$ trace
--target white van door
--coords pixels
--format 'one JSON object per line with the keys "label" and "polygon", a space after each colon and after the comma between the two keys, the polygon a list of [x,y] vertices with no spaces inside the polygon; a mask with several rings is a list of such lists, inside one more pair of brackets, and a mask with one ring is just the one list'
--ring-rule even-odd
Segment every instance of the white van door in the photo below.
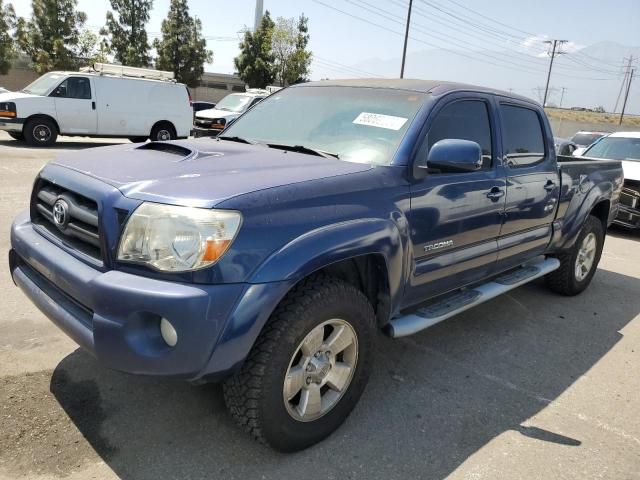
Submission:
{"label": "white van door", "polygon": [[69,76],[49,95],[55,98],[56,115],[61,134],[85,134],[89,135],[97,133],[97,117],[95,87],[91,77],[73,76]]}

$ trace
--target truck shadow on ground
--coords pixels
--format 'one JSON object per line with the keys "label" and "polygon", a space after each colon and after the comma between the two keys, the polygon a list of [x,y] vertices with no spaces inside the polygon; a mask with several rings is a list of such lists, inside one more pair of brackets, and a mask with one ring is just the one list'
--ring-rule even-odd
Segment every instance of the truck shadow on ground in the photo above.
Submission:
{"label": "truck shadow on ground", "polygon": [[522,424],[553,401],[611,350],[622,337],[621,330],[640,313],[640,280],[600,269],[588,291],[577,299],[553,295],[539,282],[522,288],[407,339],[392,340],[381,337],[377,349],[377,363],[365,395],[345,424],[329,439],[303,452],[284,456],[258,444],[237,428],[225,410],[221,389],[218,385],[193,386],[177,381],[131,376],[103,369],[90,356],[79,349],[61,361],[50,380],[51,392],[90,444],[116,474],[127,479],[192,478],[288,478],[444,478],[495,437],[509,430],[546,442],[580,449],[581,439]]}

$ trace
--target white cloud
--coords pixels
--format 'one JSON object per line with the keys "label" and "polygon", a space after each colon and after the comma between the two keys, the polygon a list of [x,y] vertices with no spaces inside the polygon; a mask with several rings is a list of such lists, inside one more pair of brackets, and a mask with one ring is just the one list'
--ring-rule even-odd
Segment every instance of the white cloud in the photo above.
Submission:
{"label": "white cloud", "polygon": [[[521,50],[537,57],[547,57],[550,45],[544,42],[551,40],[547,34],[540,34],[533,36],[529,36],[522,41],[519,46]],[[573,53],[585,47],[583,46],[571,41],[567,41],[560,46],[560,52]]]}

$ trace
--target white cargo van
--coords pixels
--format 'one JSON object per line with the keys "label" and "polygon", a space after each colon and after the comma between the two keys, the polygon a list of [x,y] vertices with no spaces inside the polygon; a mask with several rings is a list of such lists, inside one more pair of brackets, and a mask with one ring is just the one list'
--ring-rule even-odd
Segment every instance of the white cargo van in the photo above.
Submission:
{"label": "white cargo van", "polygon": [[168,140],[188,137],[192,123],[193,115],[190,95],[185,85],[173,81],[173,73],[113,65],[97,64],[90,69],[84,69],[80,72],[52,72],[44,75],[19,92],[0,93],[0,130],[6,130],[14,139],[23,140],[34,146],[48,146],[54,144],[58,135],[102,137],[129,137],[132,141],[159,140]]}

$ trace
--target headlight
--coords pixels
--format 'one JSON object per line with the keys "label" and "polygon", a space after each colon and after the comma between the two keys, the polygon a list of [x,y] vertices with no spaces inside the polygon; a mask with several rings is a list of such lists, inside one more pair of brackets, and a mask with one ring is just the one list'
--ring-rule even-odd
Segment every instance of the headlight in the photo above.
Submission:
{"label": "headlight", "polygon": [[163,271],[187,271],[199,269],[211,265],[221,258],[235,238],[241,223],[240,212],[166,205],[153,203],[143,203],[133,213],[127,223],[119,245],[118,260],[127,262],[142,263]]}

